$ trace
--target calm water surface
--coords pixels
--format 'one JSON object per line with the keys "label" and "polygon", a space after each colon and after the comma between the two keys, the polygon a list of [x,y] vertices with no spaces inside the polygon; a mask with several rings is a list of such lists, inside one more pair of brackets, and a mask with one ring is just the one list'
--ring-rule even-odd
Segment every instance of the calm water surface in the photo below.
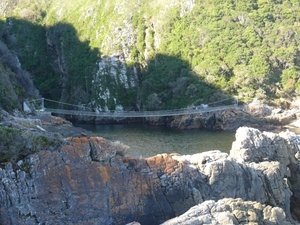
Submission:
{"label": "calm water surface", "polygon": [[194,130],[182,130],[165,127],[151,126],[143,124],[107,125],[81,124],[74,124],[74,125],[93,132],[97,135],[111,141],[119,141],[130,147],[130,149],[126,156],[141,157],[149,157],[161,153],[168,153],[191,154],[212,150],[218,150],[229,153],[232,143],[235,139],[235,132],[216,131]]}

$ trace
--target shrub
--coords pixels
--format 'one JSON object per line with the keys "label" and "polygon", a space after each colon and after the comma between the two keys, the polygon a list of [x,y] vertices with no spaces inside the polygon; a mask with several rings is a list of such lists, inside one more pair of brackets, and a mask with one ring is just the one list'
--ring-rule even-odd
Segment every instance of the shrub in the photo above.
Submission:
{"label": "shrub", "polygon": [[114,149],[115,147],[116,153],[116,154],[122,156],[122,157],[126,155],[127,152],[128,154],[128,152],[130,148],[130,147],[118,141],[114,141],[116,142],[111,142],[111,145]]}

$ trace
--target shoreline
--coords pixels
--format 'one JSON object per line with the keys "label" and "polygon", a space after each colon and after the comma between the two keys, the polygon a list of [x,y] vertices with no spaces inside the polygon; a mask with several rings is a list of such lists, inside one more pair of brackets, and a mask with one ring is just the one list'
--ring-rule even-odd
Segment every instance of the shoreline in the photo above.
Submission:
{"label": "shoreline", "polygon": [[247,106],[239,109],[231,109],[219,112],[203,113],[179,116],[154,117],[136,118],[116,118],[114,119],[90,117],[63,117],[70,121],[85,124],[93,124],[97,125],[106,124],[145,124],[153,126],[162,126],[180,129],[198,129],[228,131],[236,131],[239,127],[246,126],[255,128],[266,131],[272,131],[284,129],[287,127],[297,127],[295,122],[300,116],[299,111],[292,110],[280,111],[276,109],[272,111],[264,112],[264,107],[253,110]]}

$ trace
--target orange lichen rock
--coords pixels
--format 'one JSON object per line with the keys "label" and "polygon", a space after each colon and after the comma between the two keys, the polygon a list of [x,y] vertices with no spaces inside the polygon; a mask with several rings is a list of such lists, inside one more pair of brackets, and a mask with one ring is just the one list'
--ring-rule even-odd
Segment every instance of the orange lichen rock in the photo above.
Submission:
{"label": "orange lichen rock", "polygon": [[77,157],[88,159],[90,156],[90,148],[89,141],[86,137],[82,137],[80,138],[68,138],[67,140],[68,142],[64,145],[63,145],[61,150],[62,150],[63,153],[68,155],[68,158],[73,158],[75,159]]}

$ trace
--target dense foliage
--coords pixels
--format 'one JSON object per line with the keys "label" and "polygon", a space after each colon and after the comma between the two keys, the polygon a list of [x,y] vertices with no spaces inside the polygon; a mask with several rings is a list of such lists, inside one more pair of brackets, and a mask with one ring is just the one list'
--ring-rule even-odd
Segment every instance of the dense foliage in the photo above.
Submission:
{"label": "dense foliage", "polygon": [[[214,102],[235,95],[245,101],[249,101],[255,97],[270,101],[294,96],[300,89],[300,42],[300,3],[296,0],[253,0],[247,1],[225,0],[185,1],[185,4],[178,1],[124,1],[120,0],[110,1],[82,0],[66,1],[61,0],[51,1],[30,1],[24,0],[15,2],[19,6],[15,8],[12,0],[10,8],[8,3],[0,26],[2,31],[1,37],[9,47],[15,49],[24,68],[33,74],[35,83],[44,97],[83,103],[106,105],[113,109],[117,103],[131,109],[142,107],[149,110],[165,108],[180,108],[191,104]],[[122,84],[118,71],[115,79],[108,73],[99,74],[97,63],[101,60],[101,56],[124,55],[127,68],[128,85]],[[109,90],[108,100],[101,99]],[[129,84],[133,78],[135,85]]]}
{"label": "dense foliage", "polygon": [[35,88],[28,72],[21,69],[19,61],[16,55],[8,49],[6,45],[0,40],[0,108],[11,112],[15,109],[21,109],[24,100],[30,98],[37,98],[39,94],[36,88]]}
{"label": "dense foliage", "polygon": [[238,93],[240,97],[246,99],[256,97],[266,99],[283,97],[300,90],[299,82],[300,74],[300,50],[299,46],[300,18],[300,5],[298,1],[267,1],[263,0],[253,1],[234,1],[228,0],[224,1],[206,0],[196,6],[190,14],[180,18],[174,18],[168,32],[164,32],[164,42],[161,46],[161,51],[188,61],[196,74],[209,84],[229,93]]}

